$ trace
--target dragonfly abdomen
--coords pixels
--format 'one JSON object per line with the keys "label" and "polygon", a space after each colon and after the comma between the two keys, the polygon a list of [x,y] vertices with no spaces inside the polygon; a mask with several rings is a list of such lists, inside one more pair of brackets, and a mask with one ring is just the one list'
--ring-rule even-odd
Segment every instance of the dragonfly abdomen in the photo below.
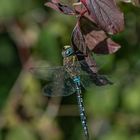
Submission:
{"label": "dragonfly abdomen", "polygon": [[80,117],[81,119],[82,125],[84,132],[85,135],[87,140],[89,139],[89,135],[88,131],[87,122],[86,118],[85,111],[83,103],[83,101],[81,93],[81,86],[80,82],[81,84],[80,77],[81,76],[75,76],[73,79],[74,82],[76,87],[76,91],[78,104],[80,113]]}

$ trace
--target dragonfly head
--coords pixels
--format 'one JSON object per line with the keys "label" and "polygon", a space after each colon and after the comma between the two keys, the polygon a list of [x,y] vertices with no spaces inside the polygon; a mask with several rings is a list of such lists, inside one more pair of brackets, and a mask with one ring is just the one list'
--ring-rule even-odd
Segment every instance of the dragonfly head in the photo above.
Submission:
{"label": "dragonfly head", "polygon": [[73,55],[74,53],[74,51],[72,47],[67,45],[68,46],[64,46],[62,53],[63,58],[64,57],[67,57]]}

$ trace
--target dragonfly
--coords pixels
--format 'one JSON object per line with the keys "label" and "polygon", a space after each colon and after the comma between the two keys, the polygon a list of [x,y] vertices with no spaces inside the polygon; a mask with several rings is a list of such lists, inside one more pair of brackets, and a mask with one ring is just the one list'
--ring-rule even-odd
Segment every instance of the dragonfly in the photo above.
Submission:
{"label": "dragonfly", "polygon": [[[82,69],[84,67],[84,69],[87,67],[86,62],[81,60],[82,61],[78,61],[78,59],[72,47],[67,45],[68,46],[64,46],[62,53],[63,59],[63,66],[51,67],[33,67],[31,68],[31,72],[39,78],[43,79],[47,82],[46,83],[43,89],[43,94],[46,96],[52,97],[63,96],[68,96],[74,93],[76,94],[78,104],[79,108],[80,116],[83,129],[86,140],[89,140],[89,135],[87,122],[85,110],[83,102],[82,92],[82,88],[85,88],[92,83],[100,84],[104,82],[108,82],[109,83],[107,79],[104,78],[106,77],[95,75],[97,74],[93,75],[87,74],[87,70],[85,73]],[[81,67],[82,64],[82,68]]]}

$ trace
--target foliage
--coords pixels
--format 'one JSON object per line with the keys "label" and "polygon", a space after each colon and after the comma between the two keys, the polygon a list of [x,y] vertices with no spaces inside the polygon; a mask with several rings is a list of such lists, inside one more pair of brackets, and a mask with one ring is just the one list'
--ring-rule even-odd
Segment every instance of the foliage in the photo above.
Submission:
{"label": "foliage", "polygon": [[[27,69],[31,65],[36,64],[42,60],[41,65],[60,65],[62,60],[61,55],[61,49],[65,44],[69,44],[71,37],[71,32],[77,20],[74,16],[65,16],[51,10],[43,6],[44,2],[37,0],[33,1],[29,0],[21,1],[17,1],[1,0],[0,3],[0,97],[0,140],[18,140],[16,139],[45,140],[47,139],[52,140],[82,140],[83,136],[76,99],[74,95],[60,99],[61,98],[52,99],[44,97],[41,93],[42,85],[43,84],[32,76]],[[103,56],[93,55],[99,67],[99,72],[109,75],[114,83],[114,85],[103,87],[98,87],[94,86],[86,91],[83,95],[84,97],[84,102],[86,106],[88,122],[91,136],[91,139],[104,140],[140,140],[140,109],[140,96],[139,92],[140,76],[140,64],[139,60],[140,44],[139,38],[140,34],[140,9],[132,5],[121,2],[119,6],[125,17],[125,29],[122,33],[112,36],[107,34],[107,38],[118,43],[114,45],[117,50],[120,44],[122,47],[116,54],[102,55]],[[81,18],[85,22],[87,22],[87,17]],[[83,29],[84,38],[88,38],[87,37]],[[101,32],[106,36],[105,31],[98,31]],[[89,49],[94,50],[96,49],[89,46]],[[95,52],[100,52],[97,48]]]}

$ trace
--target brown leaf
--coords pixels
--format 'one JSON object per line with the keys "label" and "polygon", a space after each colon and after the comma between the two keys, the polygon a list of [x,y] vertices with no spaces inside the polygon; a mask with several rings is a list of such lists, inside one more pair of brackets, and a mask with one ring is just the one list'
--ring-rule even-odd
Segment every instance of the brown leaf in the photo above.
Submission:
{"label": "brown leaf", "polygon": [[[85,45],[89,50],[95,52],[93,53],[104,54],[111,54],[116,52],[120,47],[120,45],[119,45],[110,39],[105,32],[98,27],[91,21],[88,18],[84,17],[80,17],[79,21],[79,25],[82,33],[81,37],[82,36],[85,43]],[[81,51],[83,50],[81,49],[80,49]]]}
{"label": "brown leaf", "polygon": [[44,3],[46,4],[44,5],[47,6],[55,10],[64,14],[71,15],[75,15],[75,12],[70,6],[59,3],[59,0],[53,0],[49,2]]}
{"label": "brown leaf", "polygon": [[83,3],[88,9],[90,15],[93,19],[103,30],[109,34],[115,34],[122,31],[124,28],[124,20],[123,13],[118,9],[114,0],[81,0]]}
{"label": "brown leaf", "polygon": [[95,47],[93,51],[95,52],[93,53],[100,54],[111,54],[117,51],[118,51],[118,50],[121,46],[113,41],[109,38],[106,38],[106,39],[102,41],[97,45]]}
{"label": "brown leaf", "polygon": [[85,43],[85,40],[82,34],[78,24],[77,23],[74,29],[73,29],[71,41],[73,45],[74,47],[75,45],[76,50],[77,52],[77,50],[83,53],[83,55],[87,55],[88,54],[87,50],[88,52],[88,49]]}

